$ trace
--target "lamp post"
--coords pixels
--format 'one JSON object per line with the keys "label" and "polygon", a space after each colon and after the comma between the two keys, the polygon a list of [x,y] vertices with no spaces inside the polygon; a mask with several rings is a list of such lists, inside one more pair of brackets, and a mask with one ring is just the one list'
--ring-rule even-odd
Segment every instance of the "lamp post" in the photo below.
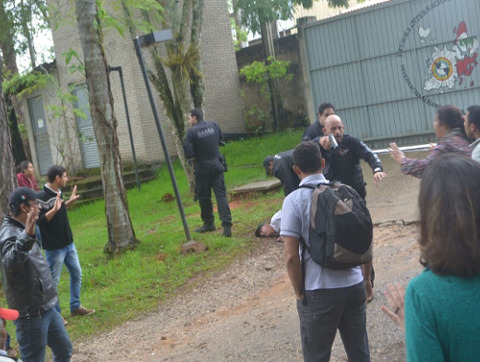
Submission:
{"label": "lamp post", "polygon": [[135,149],[134,145],[130,119],[129,114],[127,101],[125,88],[123,78],[122,67],[120,66],[114,67],[108,66],[108,71],[110,72],[114,71],[118,71],[121,83],[122,92],[125,110],[127,123],[130,142],[131,146],[135,172],[138,191],[140,191],[141,187],[139,176],[138,168]]}
{"label": "lamp post", "polygon": [[147,73],[145,63],[141,49],[142,46],[148,46],[155,43],[166,41],[172,39],[172,34],[170,29],[153,32],[133,39],[133,40],[141,68],[153,114],[155,122],[160,139],[170,175],[172,184],[177,202],[178,207],[183,224],[187,241],[191,241],[191,237],[184,211],[173,168],[161,125]]}

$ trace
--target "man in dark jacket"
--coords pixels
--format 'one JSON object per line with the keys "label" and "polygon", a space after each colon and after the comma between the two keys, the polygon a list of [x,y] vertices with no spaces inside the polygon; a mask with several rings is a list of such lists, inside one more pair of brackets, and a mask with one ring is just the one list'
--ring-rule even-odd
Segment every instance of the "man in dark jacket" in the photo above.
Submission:
{"label": "man in dark jacket", "polygon": [[232,218],[226,194],[226,190],[224,176],[225,169],[223,156],[220,155],[219,149],[219,145],[223,143],[221,129],[215,121],[204,121],[203,116],[203,110],[196,108],[190,111],[189,124],[191,127],[187,132],[184,142],[185,158],[194,165],[196,189],[196,196],[199,201],[203,225],[194,231],[201,233],[213,231],[215,230],[213,207],[211,199],[211,190],[213,189],[216,198],[220,220],[222,221],[223,235],[227,237],[231,237]]}
{"label": "man in dark jacket", "polygon": [[[360,164],[360,158],[368,163],[372,170],[375,184],[386,177],[380,160],[376,154],[358,138],[344,134],[344,126],[340,118],[334,114],[326,118],[324,130],[325,136],[319,138],[318,141],[321,147],[321,151],[326,163],[324,171],[325,177],[330,181],[339,181],[354,188],[362,198],[366,198],[366,190],[363,175]],[[332,146],[328,135],[333,135],[337,144]]]}
{"label": "man in dark jacket", "polygon": [[19,343],[22,358],[26,361],[44,361],[47,343],[52,350],[55,361],[70,361],[72,353],[72,345],[64,326],[60,315],[54,308],[58,300],[56,289],[52,279],[50,271],[35,235],[35,224],[38,219],[39,207],[36,200],[37,196],[33,190],[25,187],[19,187],[9,197],[10,215],[5,216],[0,232],[0,244],[2,280],[8,306],[19,311],[19,317],[15,322],[17,339]]}
{"label": "man in dark jacket", "polygon": [[333,105],[329,103],[323,103],[319,106],[318,115],[318,120],[314,122],[314,123],[307,127],[302,137],[302,141],[306,141],[313,140],[318,137],[324,136],[323,129],[325,123],[325,119],[329,116],[335,114],[335,109]]}
{"label": "man in dark jacket", "polygon": [[[384,178],[386,177],[380,160],[377,155],[360,140],[358,138],[344,134],[344,126],[340,118],[334,114],[326,118],[325,123],[324,132],[325,136],[319,138],[318,141],[321,146],[321,151],[325,161],[324,176],[330,181],[339,181],[354,188],[364,200],[366,196],[366,186],[360,164],[360,159],[365,160],[371,168],[373,173],[373,178],[376,185]],[[373,281],[374,277],[373,264],[373,260],[362,266],[367,294],[367,302],[373,301]],[[333,135],[337,145],[332,145],[328,136]]]}
{"label": "man in dark jacket", "polygon": [[293,149],[274,155],[276,156],[268,156],[263,160],[263,165],[266,170],[267,176],[273,176],[279,179],[283,185],[284,191],[285,196],[298,188],[300,180],[296,174],[293,169]]}

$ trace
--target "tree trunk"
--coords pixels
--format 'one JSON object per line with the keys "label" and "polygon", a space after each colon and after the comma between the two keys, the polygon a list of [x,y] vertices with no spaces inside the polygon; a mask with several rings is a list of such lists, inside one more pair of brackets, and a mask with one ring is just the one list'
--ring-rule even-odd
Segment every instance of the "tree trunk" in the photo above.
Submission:
{"label": "tree trunk", "polygon": [[[284,114],[283,102],[281,98],[279,90],[280,86],[278,80],[272,80],[269,76],[268,81],[269,92],[270,92],[271,109],[274,122],[273,128],[275,132],[280,131],[285,123]],[[265,60],[265,64],[267,65],[273,60],[275,60],[275,50],[273,40],[272,23],[268,22],[262,24],[261,30],[262,34],[262,40],[264,48]]]}
{"label": "tree trunk", "polygon": [[[4,69],[2,75],[7,79],[11,79],[16,74],[18,74],[18,68],[16,60],[15,41],[16,37],[14,31],[14,26],[5,9],[4,2],[0,0],[0,22],[3,26],[3,31],[0,37],[0,46],[3,56],[3,61]],[[12,127],[16,125],[17,129],[15,133],[20,133],[18,129],[18,123],[25,124],[25,122],[20,104],[15,94],[9,92],[8,98],[12,106],[11,112],[15,112],[15,117],[16,121],[15,125],[11,125]],[[28,139],[22,137],[22,142],[24,150],[22,154],[25,154],[27,159],[31,160],[31,154]]]}
{"label": "tree trunk", "polygon": [[99,151],[108,233],[108,242],[105,247],[105,253],[115,254],[134,247],[138,241],[135,236],[128,210],[126,192],[122,178],[121,160],[118,146],[117,121],[114,114],[113,99],[105,55],[102,45],[102,35],[97,14],[96,0],[75,0],[78,27],[84,58],[87,83],[89,92],[90,110],[94,125],[94,129]]}
{"label": "tree trunk", "polygon": [[[6,110],[5,101],[3,95],[2,79],[0,77],[0,150],[1,154],[0,181],[0,221],[8,212],[8,200],[11,193],[17,186],[15,169],[11,147],[11,142],[9,124]],[[2,74],[3,66],[3,62],[0,55],[0,74]]]}

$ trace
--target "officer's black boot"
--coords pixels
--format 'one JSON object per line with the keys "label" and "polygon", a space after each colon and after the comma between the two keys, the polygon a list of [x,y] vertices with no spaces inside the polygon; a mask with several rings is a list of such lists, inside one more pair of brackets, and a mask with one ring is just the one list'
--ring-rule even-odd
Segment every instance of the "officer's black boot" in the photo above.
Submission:
{"label": "officer's black boot", "polygon": [[202,226],[196,229],[195,228],[195,232],[202,233],[209,232],[217,230],[216,229],[214,224],[203,224]]}
{"label": "officer's black boot", "polygon": [[232,236],[231,229],[231,225],[227,225],[225,226],[224,227],[223,232],[223,236],[227,237],[231,237]]}

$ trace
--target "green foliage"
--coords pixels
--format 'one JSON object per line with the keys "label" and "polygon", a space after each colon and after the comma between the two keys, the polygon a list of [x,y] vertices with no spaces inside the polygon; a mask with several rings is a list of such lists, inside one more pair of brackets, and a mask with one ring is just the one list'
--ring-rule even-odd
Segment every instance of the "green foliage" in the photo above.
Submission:
{"label": "green foliage", "polygon": [[77,51],[71,48],[67,51],[68,52],[62,53],[62,58],[63,57],[70,73],[71,74],[75,74],[73,73],[80,72],[81,74],[85,74],[85,66],[82,61]]}
{"label": "green foliage", "polygon": [[230,20],[231,25],[232,29],[235,35],[234,40],[234,45],[235,51],[239,51],[240,49],[240,43],[243,42],[247,42],[248,38],[248,32],[236,24],[235,19],[231,17]]}
{"label": "green foliage", "polygon": [[32,93],[33,92],[38,89],[44,88],[49,81],[49,75],[41,72],[32,72],[25,74],[21,74],[17,73],[12,75],[10,74],[3,74],[6,78],[3,82],[3,89],[6,94],[15,94],[19,98],[21,98]]}
{"label": "green foliage", "polygon": [[269,114],[260,108],[259,105],[253,105],[245,114],[245,120],[246,124],[247,132],[252,132],[256,134],[263,134],[265,131],[267,123],[269,119]]}
{"label": "green foliage", "polygon": [[[242,15],[242,24],[248,28],[253,34],[261,34],[261,24],[272,22],[278,20],[286,20],[292,18],[293,14],[292,12],[295,5],[301,5],[307,9],[311,8],[313,4],[313,0],[258,0],[254,1],[250,0],[236,0],[236,11],[240,11]],[[344,7],[348,6],[348,0],[327,0],[330,7]]]}
{"label": "green foliage", "polygon": [[288,69],[291,63],[288,61],[275,60],[273,57],[269,57],[267,66],[264,62],[255,61],[250,64],[245,66],[240,70],[240,74],[246,77],[247,82],[253,82],[258,83],[261,87],[261,92],[262,94],[266,92],[268,83],[268,80],[282,79],[289,80],[293,78],[292,74],[288,74]]}

